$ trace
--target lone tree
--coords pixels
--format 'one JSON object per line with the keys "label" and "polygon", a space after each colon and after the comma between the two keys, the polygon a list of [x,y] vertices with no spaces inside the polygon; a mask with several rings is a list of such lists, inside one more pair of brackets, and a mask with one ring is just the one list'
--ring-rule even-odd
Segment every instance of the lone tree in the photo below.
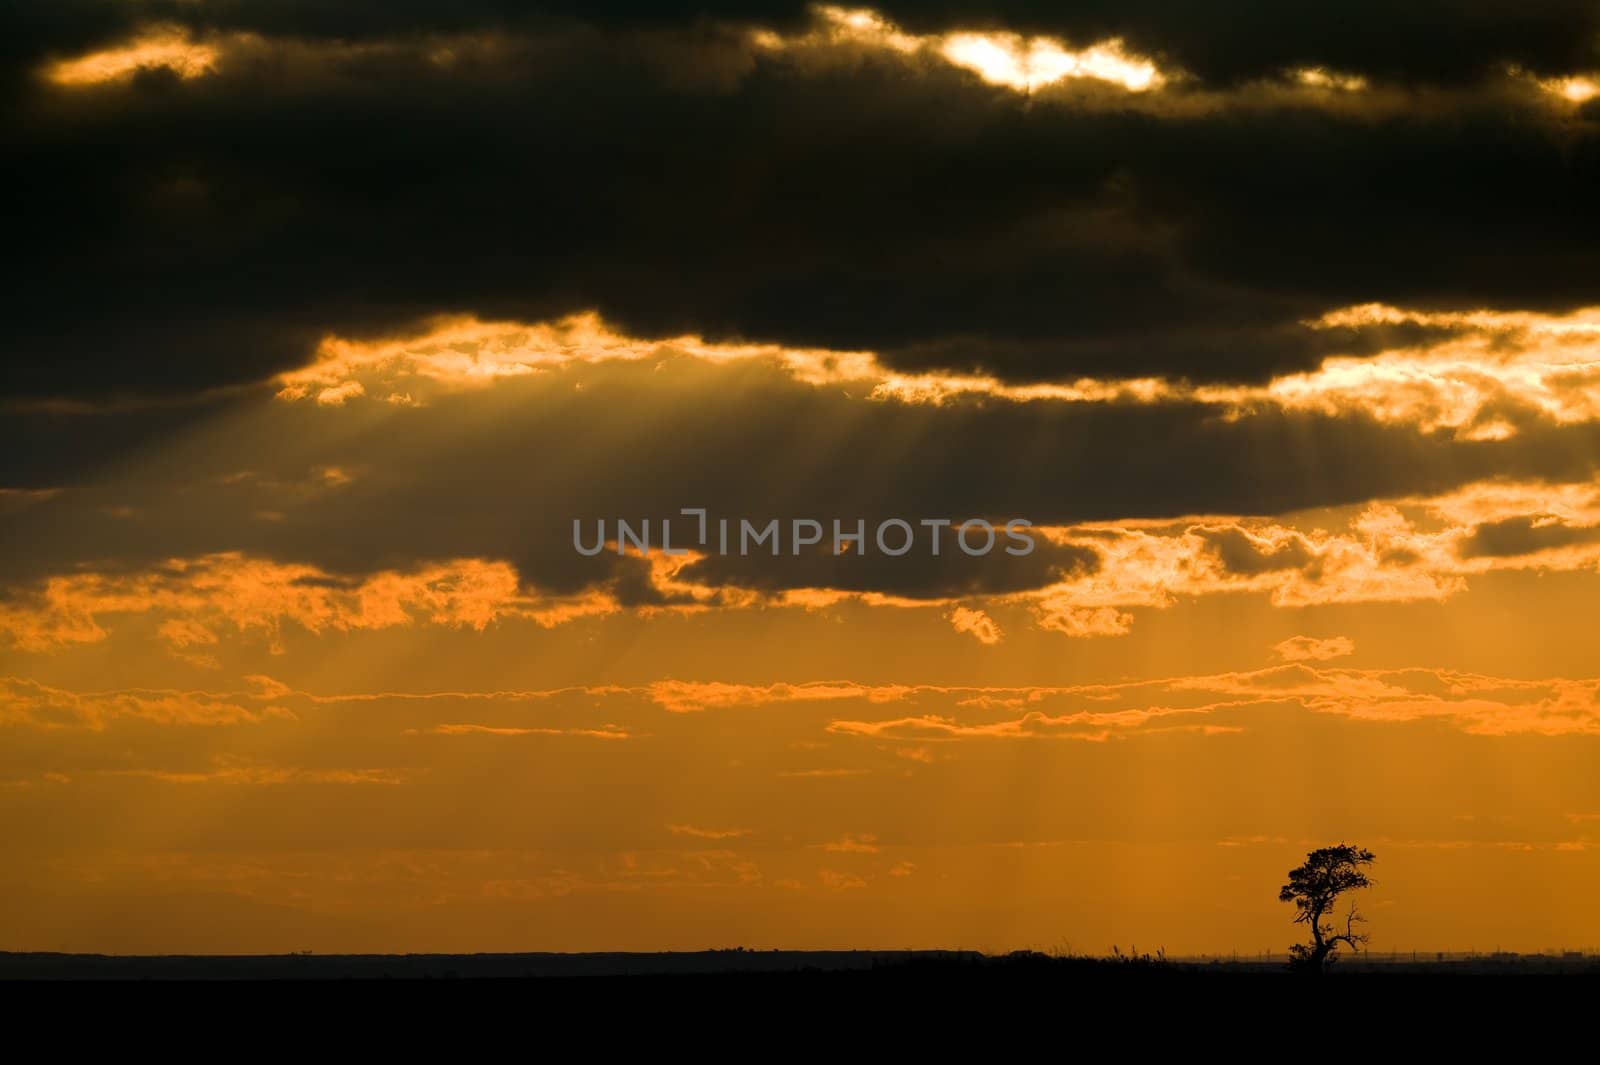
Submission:
{"label": "lone tree", "polygon": [[1291,967],[1320,976],[1336,959],[1337,946],[1342,943],[1355,950],[1367,942],[1368,936],[1355,931],[1355,924],[1366,923],[1353,904],[1345,918],[1343,932],[1338,932],[1335,924],[1328,920],[1341,894],[1371,886],[1372,882],[1364,870],[1375,862],[1372,851],[1342,843],[1309,852],[1305,863],[1289,872],[1289,881],[1280,890],[1279,901],[1293,903],[1298,911],[1294,922],[1308,924],[1311,934],[1311,944],[1296,944],[1290,948]]}

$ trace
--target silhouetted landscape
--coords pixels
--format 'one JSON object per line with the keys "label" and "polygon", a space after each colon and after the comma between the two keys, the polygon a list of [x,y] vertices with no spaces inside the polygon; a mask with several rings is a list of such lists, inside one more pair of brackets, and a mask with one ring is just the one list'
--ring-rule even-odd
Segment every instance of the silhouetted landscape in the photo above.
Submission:
{"label": "silhouetted landscape", "polygon": [[729,949],[677,952],[409,954],[156,955],[144,956],[32,952],[0,953],[0,980],[165,981],[539,980],[564,982],[634,977],[650,981],[705,978],[736,978],[749,987],[785,977],[880,987],[960,984],[1049,986],[1062,980],[1131,978],[1177,980],[1205,977],[1323,976],[1334,973],[1368,976],[1600,975],[1600,955],[1577,951],[1554,953],[1373,953],[1362,949],[1370,938],[1354,929],[1365,921],[1352,903],[1340,931],[1324,920],[1343,895],[1374,886],[1366,871],[1378,860],[1372,851],[1343,843],[1308,852],[1305,863],[1291,870],[1279,898],[1296,906],[1295,924],[1307,926],[1311,944],[1296,943],[1280,956],[1176,957],[1114,946],[1108,956],[1022,950],[1001,954],[962,950],[832,951]]}
{"label": "silhouetted landscape", "polygon": [[[747,977],[758,983],[765,978],[799,976],[878,984],[930,981],[1013,983],[1080,978],[1139,978],[1256,977],[1290,974],[1284,960],[1179,958],[1149,955],[1072,956],[1026,951],[994,956],[970,951],[795,951],[734,948],[699,952],[444,954],[380,955],[130,956],[41,953],[0,953],[0,980],[484,980],[529,979],[565,981],[601,978]],[[1600,975],[1600,954],[1479,954],[1357,956],[1340,964],[1334,972],[1347,975]]]}

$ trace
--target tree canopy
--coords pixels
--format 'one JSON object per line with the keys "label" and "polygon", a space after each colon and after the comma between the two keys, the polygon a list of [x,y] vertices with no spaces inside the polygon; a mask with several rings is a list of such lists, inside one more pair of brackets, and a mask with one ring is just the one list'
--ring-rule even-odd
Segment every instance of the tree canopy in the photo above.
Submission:
{"label": "tree canopy", "polygon": [[1348,892],[1370,887],[1373,882],[1365,871],[1376,861],[1373,852],[1361,847],[1341,843],[1309,852],[1305,862],[1288,873],[1288,881],[1280,890],[1279,901],[1293,903],[1296,908],[1295,922],[1309,925],[1312,943],[1291,946],[1291,963],[1298,968],[1319,974],[1335,961],[1340,943],[1356,950],[1368,940],[1367,935],[1357,932],[1355,926],[1365,921],[1353,904],[1345,917],[1342,933],[1328,918],[1341,896]]}

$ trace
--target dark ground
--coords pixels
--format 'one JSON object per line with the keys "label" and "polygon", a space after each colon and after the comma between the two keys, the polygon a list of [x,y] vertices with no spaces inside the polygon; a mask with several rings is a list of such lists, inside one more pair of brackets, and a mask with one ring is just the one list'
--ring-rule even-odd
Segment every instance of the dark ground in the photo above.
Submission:
{"label": "dark ground", "polygon": [[1200,963],[935,952],[764,952],[736,950],[669,954],[532,954],[371,956],[131,957],[0,953],[0,1016],[14,1045],[48,1047],[82,1060],[104,1045],[108,1057],[155,1051],[174,1058],[260,1057],[473,1060],[491,1054],[556,1060],[869,1058],[887,1060],[1180,1055],[1309,1062],[1326,1057],[1351,1065],[1380,1047],[1388,1057],[1528,1060],[1535,1053],[1567,1053],[1591,1040],[1600,958],[1578,967],[1546,961],[1350,965],[1328,980],[1304,980],[1261,962]]}
{"label": "dark ground", "polygon": [[[0,981],[327,981],[535,979],[558,983],[627,978],[656,983],[702,980],[747,984],[784,980],[869,987],[946,982],[954,984],[1047,984],[1084,978],[1170,980],[1272,978],[1289,975],[1282,962],[1169,960],[1157,957],[1063,957],[1032,953],[991,956],[965,951],[763,951],[738,949],[675,953],[561,953],[368,955],[134,956],[41,953],[0,953]],[[1600,956],[1486,955],[1445,960],[1345,959],[1331,969],[1337,977],[1600,976]]]}

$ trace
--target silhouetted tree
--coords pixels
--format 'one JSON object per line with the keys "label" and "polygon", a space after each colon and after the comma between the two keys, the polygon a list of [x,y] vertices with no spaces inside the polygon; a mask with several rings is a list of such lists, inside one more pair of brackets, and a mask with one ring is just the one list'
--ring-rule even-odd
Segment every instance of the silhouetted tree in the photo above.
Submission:
{"label": "silhouetted tree", "polygon": [[1308,924],[1312,942],[1290,947],[1291,967],[1320,976],[1336,959],[1337,946],[1342,943],[1356,950],[1369,938],[1354,930],[1354,925],[1365,922],[1353,904],[1345,918],[1343,933],[1326,919],[1331,915],[1340,896],[1347,892],[1371,886],[1372,882],[1364,870],[1375,862],[1372,851],[1342,843],[1309,852],[1305,863],[1289,872],[1289,881],[1280,890],[1280,901],[1293,903],[1298,911],[1294,922]]}

